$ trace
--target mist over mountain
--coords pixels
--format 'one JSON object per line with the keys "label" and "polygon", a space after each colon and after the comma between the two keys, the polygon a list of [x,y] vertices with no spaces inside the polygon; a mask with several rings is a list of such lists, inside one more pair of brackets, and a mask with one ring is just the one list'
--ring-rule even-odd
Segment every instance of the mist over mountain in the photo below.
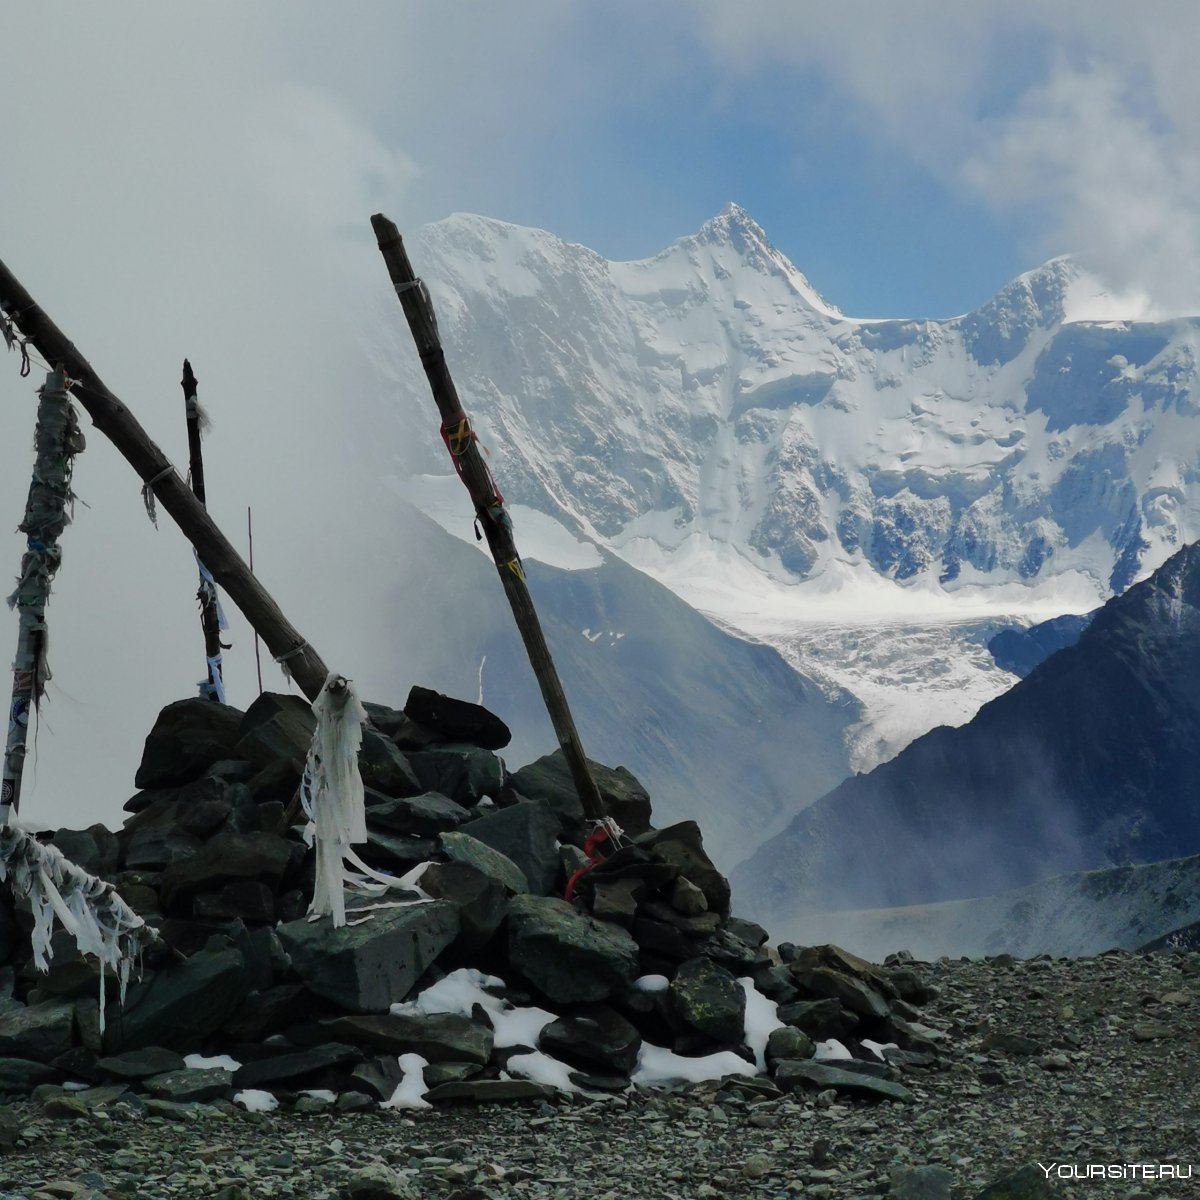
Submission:
{"label": "mist over mountain", "polygon": [[[771,833],[782,829],[798,809],[846,776],[845,731],[859,716],[859,706],[848,694],[829,695],[795,673],[772,648],[736,638],[720,630],[665,588],[613,557],[583,546],[571,553],[560,546],[539,552],[563,567],[524,557],[529,585],[588,756],[611,766],[627,765],[652,794],[659,824],[695,818],[716,860],[730,869]],[[477,698],[504,715],[515,737],[503,756],[512,770],[558,747],[540,693],[490,558],[400,501],[411,558],[422,570],[393,573],[391,600],[401,619],[377,633],[376,677],[392,675],[389,663],[403,664],[403,678],[464,698]],[[526,551],[537,551],[537,538],[525,537]],[[515,525],[532,533],[518,509]]]}
{"label": "mist over mountain", "polygon": [[988,704],[962,729],[936,728],[870,774],[851,778],[805,811],[734,873],[735,885],[747,911],[774,918],[824,910],[875,908],[989,895],[1069,871],[1200,854],[1200,812],[1194,802],[1200,771],[1195,750],[1200,733],[1200,547],[1183,548],[1150,577],[1103,607],[1075,644],[1051,656],[1009,692]]}

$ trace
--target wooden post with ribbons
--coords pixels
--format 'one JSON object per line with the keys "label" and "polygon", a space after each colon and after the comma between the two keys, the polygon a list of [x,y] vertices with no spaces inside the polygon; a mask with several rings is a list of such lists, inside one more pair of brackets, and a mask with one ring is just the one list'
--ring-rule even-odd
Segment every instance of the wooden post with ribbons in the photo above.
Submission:
{"label": "wooden post with ribbons", "polygon": [[377,213],[371,220],[381,252],[416,345],[442,420],[441,433],[456,471],[468,491],[490,549],[586,817],[601,822],[607,816],[596,784],[591,774],[569,707],[535,610],[515,544],[512,526],[501,496],[480,451],[469,420],[462,407],[444,355],[430,299],[423,284],[414,273],[397,227],[386,217]]}
{"label": "wooden post with ribbons", "polygon": [[[204,639],[207,677],[200,685],[200,697],[226,703],[220,634],[225,625],[218,598],[215,581],[196,549],[195,554],[200,577],[197,599],[200,607],[201,626]],[[189,360],[184,359],[181,383],[185,399],[185,411],[189,448],[189,480],[194,496],[206,508],[206,496],[202,444],[202,436],[209,422],[198,401],[197,382]]]}
{"label": "wooden post with ribbons", "polygon": [[0,827],[7,826],[19,807],[29,723],[51,676],[47,661],[46,605],[62,558],[59,537],[71,518],[72,501],[71,478],[74,458],[85,444],[67,389],[67,379],[61,370],[51,371],[39,393],[35,439],[35,459],[25,513],[19,528],[28,539],[16,590],[8,598],[9,607],[16,609],[19,619],[17,648],[13,666],[13,683],[0,793]]}
{"label": "wooden post with ribbons", "polygon": [[318,697],[330,672],[317,653],[290,623],[156,443],[10,271],[0,261],[0,314],[12,323],[49,364],[64,369],[71,380],[69,388],[100,430],[117,448],[141,478],[148,495],[156,497],[198,553],[216,581],[232,599],[311,702]]}

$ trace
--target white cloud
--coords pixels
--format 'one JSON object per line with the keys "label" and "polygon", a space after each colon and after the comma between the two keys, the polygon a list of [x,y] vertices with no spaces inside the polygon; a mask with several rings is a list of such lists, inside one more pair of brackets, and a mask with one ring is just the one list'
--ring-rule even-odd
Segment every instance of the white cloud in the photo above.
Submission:
{"label": "white cloud", "polygon": [[950,186],[975,195],[1012,220],[1033,256],[1075,251],[1115,288],[1148,292],[1163,311],[1200,312],[1200,211],[1194,201],[1200,169],[1200,79],[1191,50],[1200,35],[1200,7],[1170,0],[1132,5],[1113,0],[1048,5],[1030,0],[980,0],[970,3],[796,5],[780,0],[744,7],[699,0],[703,34],[715,62],[728,72],[744,74],[779,61],[823,73],[862,126],[879,131]]}

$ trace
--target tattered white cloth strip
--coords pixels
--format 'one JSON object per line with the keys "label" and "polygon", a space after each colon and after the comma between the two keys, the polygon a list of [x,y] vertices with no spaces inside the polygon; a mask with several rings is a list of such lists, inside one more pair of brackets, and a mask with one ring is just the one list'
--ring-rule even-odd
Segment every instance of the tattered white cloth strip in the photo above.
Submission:
{"label": "tattered white cloth strip", "polygon": [[349,680],[332,672],[312,706],[317,720],[300,790],[301,803],[309,821],[304,833],[306,843],[315,847],[316,873],[313,900],[308,912],[313,919],[331,914],[335,928],[346,924],[345,887],[375,896],[402,884],[397,878],[379,873],[362,861],[351,845],[367,842],[364,790],[357,759],[367,714]]}
{"label": "tattered white cloth strip", "polygon": [[74,938],[81,953],[94,955],[101,964],[99,1030],[104,1031],[104,971],[110,968],[118,981],[120,1001],[123,1005],[128,982],[135,967],[140,971],[142,950],[157,938],[156,932],[123,901],[113,886],[70,862],[54,844],[43,844],[22,827],[10,824],[0,829],[0,881],[11,879],[14,894],[29,901],[35,921],[31,939],[34,963],[39,971],[47,972],[52,954],[51,941],[55,920]]}

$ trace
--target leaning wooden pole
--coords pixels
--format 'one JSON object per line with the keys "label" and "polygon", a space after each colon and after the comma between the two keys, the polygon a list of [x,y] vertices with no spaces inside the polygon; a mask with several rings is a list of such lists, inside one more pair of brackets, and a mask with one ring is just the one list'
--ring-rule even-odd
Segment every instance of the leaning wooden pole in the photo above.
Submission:
{"label": "leaning wooden pole", "polygon": [[[197,593],[205,650],[207,679],[200,684],[200,696],[224,704],[226,700],[223,672],[222,645],[220,635],[223,624],[215,581],[197,550],[196,559],[201,582]],[[202,436],[208,421],[198,401],[198,383],[189,361],[184,359],[181,383],[185,400],[185,411],[189,448],[189,479],[192,491],[202,506],[207,507],[202,444]]]}
{"label": "leaning wooden pole", "polygon": [[19,623],[8,728],[0,790],[0,827],[7,826],[19,807],[29,723],[51,676],[47,661],[46,608],[54,578],[61,563],[60,535],[69,522],[72,499],[71,476],[75,456],[85,443],[69,397],[66,376],[60,370],[51,372],[40,390],[35,435],[35,460],[24,516],[19,528],[27,540],[17,587],[7,601],[18,613]]}
{"label": "leaning wooden pole", "polygon": [[379,213],[371,218],[380,249],[415,342],[442,420],[441,432],[455,468],[469,492],[496,566],[586,816],[593,821],[603,821],[606,815],[528,589],[514,539],[512,525],[457,394],[440,341],[432,306],[423,284],[416,278],[397,227],[386,217]]}
{"label": "leaning wooden pole", "polygon": [[191,491],[160,448],[4,264],[0,260],[0,313],[4,314],[50,365],[64,369],[70,380],[70,389],[99,429],[114,444],[143,481],[148,493],[159,500],[222,587],[311,701],[316,699],[330,673],[317,653],[286,619],[283,613]]}

